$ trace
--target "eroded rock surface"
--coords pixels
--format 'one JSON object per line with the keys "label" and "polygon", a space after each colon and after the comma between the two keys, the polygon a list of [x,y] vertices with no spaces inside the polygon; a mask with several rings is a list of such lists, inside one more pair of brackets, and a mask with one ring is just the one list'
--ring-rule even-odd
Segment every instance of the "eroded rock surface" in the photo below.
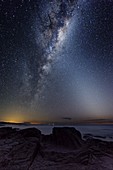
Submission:
{"label": "eroded rock surface", "polygon": [[[39,133],[39,130],[37,129],[32,129],[18,130],[10,128],[1,128],[0,131],[0,170],[19,170],[28,169],[34,160],[36,155],[39,151],[40,154],[40,147],[39,138],[37,134]],[[30,133],[31,132],[33,133]]]}
{"label": "eroded rock surface", "polygon": [[91,138],[84,141],[81,136],[80,132],[73,128],[64,127],[62,128],[53,128],[52,134],[48,135],[42,135],[39,129],[34,128],[30,128],[22,130],[9,128],[1,128],[0,131],[0,170],[24,170],[22,169],[29,170],[51,170],[55,169],[55,170],[59,169],[68,170],[72,169],[73,170],[97,170],[95,169],[102,170],[113,170],[113,142],[107,142]]}

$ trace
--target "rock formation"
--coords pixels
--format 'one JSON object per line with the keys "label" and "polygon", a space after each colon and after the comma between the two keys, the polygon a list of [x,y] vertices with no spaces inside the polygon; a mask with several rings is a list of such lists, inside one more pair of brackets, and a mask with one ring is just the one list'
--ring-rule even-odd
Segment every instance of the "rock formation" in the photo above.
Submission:
{"label": "rock formation", "polygon": [[53,128],[53,143],[57,145],[63,146],[69,148],[76,149],[82,146],[83,142],[82,138],[81,137],[81,133],[74,128],[69,127],[66,127],[62,128]]}
{"label": "rock formation", "polygon": [[8,128],[0,128],[0,170],[24,170],[22,169],[29,170],[50,170],[55,169],[55,170],[59,169],[68,170],[72,169],[73,170],[87,170],[85,169],[94,170],[96,169],[101,170],[113,170],[113,142],[107,142],[91,138],[84,141],[81,136],[80,132],[73,128],[66,127],[60,128],[57,127],[53,128],[53,132],[49,135],[45,135],[41,134],[40,130],[35,128],[31,128],[20,130],[6,127]]}

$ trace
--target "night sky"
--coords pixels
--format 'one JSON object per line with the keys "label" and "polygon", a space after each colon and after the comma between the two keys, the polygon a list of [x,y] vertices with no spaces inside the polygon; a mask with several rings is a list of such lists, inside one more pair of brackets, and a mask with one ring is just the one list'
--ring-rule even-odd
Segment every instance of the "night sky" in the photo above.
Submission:
{"label": "night sky", "polygon": [[84,119],[113,119],[113,0],[31,0],[1,0],[0,3],[0,120],[3,121],[28,122],[55,121],[65,121],[70,120],[74,121]]}

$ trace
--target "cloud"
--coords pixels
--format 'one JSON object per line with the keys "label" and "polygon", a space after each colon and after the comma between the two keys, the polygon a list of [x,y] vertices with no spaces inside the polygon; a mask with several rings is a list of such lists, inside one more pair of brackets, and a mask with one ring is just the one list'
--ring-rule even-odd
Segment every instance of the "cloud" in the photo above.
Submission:
{"label": "cloud", "polygon": [[62,117],[62,119],[67,120],[72,120],[72,118],[68,117]]}

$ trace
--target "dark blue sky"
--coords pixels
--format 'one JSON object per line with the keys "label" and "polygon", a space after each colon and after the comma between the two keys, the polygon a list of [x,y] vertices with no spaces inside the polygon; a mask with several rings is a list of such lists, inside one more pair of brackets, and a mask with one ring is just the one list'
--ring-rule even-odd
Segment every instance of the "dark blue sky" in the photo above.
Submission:
{"label": "dark blue sky", "polygon": [[62,121],[62,118],[68,117],[75,121],[79,119],[90,119],[88,118],[100,119],[113,118],[112,110],[113,110],[113,69],[113,1],[109,0],[89,0],[75,0],[71,1],[63,0],[54,1],[50,0],[48,2],[44,0],[39,1],[31,0],[26,1],[22,0],[15,1],[13,0],[1,0],[0,5],[1,16],[0,23],[0,86],[0,119],[8,121]]}

